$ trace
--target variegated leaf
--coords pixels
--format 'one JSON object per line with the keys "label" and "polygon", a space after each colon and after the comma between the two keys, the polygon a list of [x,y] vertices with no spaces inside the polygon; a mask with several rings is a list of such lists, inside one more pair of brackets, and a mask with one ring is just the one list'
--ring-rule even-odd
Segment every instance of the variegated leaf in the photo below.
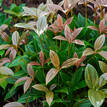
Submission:
{"label": "variegated leaf", "polygon": [[59,26],[63,26],[63,20],[61,16],[59,14],[57,17],[57,25]]}
{"label": "variegated leaf", "polygon": [[0,50],[9,48],[10,47],[12,46],[8,44],[3,44],[5,45],[0,45]]}
{"label": "variegated leaf", "polygon": [[32,82],[32,80],[29,76],[24,84],[24,93],[26,93],[26,92],[30,86]]}
{"label": "variegated leaf", "polygon": [[88,92],[88,97],[91,103],[94,107],[100,107],[103,103],[105,97],[103,92],[99,90],[94,90],[90,89]]}
{"label": "variegated leaf", "polygon": [[86,56],[94,54],[94,51],[90,48],[86,48],[84,51],[82,56]]}
{"label": "variegated leaf", "polygon": [[0,74],[5,75],[9,75],[13,76],[14,74],[14,72],[9,68],[5,66],[1,66],[0,69]]}
{"label": "variegated leaf", "polygon": [[62,64],[61,69],[67,68],[73,65],[75,65],[75,64],[78,60],[78,58],[71,58],[67,60]]}
{"label": "variegated leaf", "polygon": [[52,102],[54,97],[54,93],[52,91],[48,91],[46,94],[46,100],[49,106],[50,107],[50,106]]}
{"label": "variegated leaf", "polygon": [[99,61],[99,65],[101,70],[103,73],[107,73],[107,64],[101,61]]}
{"label": "variegated leaf", "polygon": [[35,30],[36,22],[31,22],[27,23],[18,23],[14,25],[16,27],[28,29],[36,31]]}
{"label": "variegated leaf", "polygon": [[11,102],[6,104],[2,107],[23,107],[25,106],[18,102]]}
{"label": "variegated leaf", "polygon": [[94,89],[95,89],[98,83],[98,75],[96,70],[92,65],[88,64],[85,69],[85,80],[89,88]]}
{"label": "variegated leaf", "polygon": [[64,0],[64,8],[65,10],[69,8],[70,2],[69,0]]}
{"label": "variegated leaf", "polygon": [[14,83],[17,84],[21,82],[25,81],[30,77],[23,77],[21,78],[20,78]]}
{"label": "variegated leaf", "polygon": [[69,27],[67,26],[69,25],[66,25],[64,31],[65,36],[70,45],[71,41],[72,43],[71,38],[71,32]]}
{"label": "variegated leaf", "polygon": [[61,36],[56,36],[52,39],[62,40],[66,41],[67,39],[65,37]]}
{"label": "variegated leaf", "polygon": [[80,40],[76,40],[78,39],[72,41],[74,42],[71,43],[74,43],[78,45],[84,45],[84,42]]}
{"label": "variegated leaf", "polygon": [[103,47],[105,40],[105,35],[104,34],[100,36],[96,39],[96,40],[94,44],[94,48],[95,50],[99,50]]}
{"label": "variegated leaf", "polygon": [[106,51],[103,51],[99,52],[99,54],[107,60],[107,52]]}
{"label": "variegated leaf", "polygon": [[39,55],[40,59],[40,62],[43,68],[45,60],[43,52],[41,51]]}
{"label": "variegated leaf", "polygon": [[58,74],[58,70],[54,69],[56,68],[51,68],[53,69],[50,69],[46,75],[46,86],[53,78],[54,80],[54,77]]}
{"label": "variegated leaf", "polygon": [[20,37],[18,32],[16,31],[15,31],[12,36],[12,40],[13,46],[14,44],[17,48],[18,44]]}
{"label": "variegated leaf", "polygon": [[32,86],[34,89],[45,92],[48,92],[48,87],[47,89],[44,85],[40,84],[36,84]]}
{"label": "variegated leaf", "polygon": [[40,36],[48,27],[47,20],[46,16],[43,16],[39,18],[36,25],[37,25],[37,29],[34,31]]}
{"label": "variegated leaf", "polygon": [[72,32],[71,41],[72,41],[79,35],[83,28],[81,27],[82,28],[75,29],[73,33]]}
{"label": "variegated leaf", "polygon": [[34,79],[35,73],[34,75],[34,71],[31,64],[29,64],[27,65],[27,69],[29,76],[31,76],[32,79]]}
{"label": "variegated leaf", "polygon": [[58,69],[60,67],[60,63],[58,55],[54,52],[55,51],[50,50],[50,58],[53,65]]}
{"label": "variegated leaf", "polygon": [[105,73],[101,75],[99,81],[99,87],[104,87],[102,86],[106,85],[107,81],[107,73]]}

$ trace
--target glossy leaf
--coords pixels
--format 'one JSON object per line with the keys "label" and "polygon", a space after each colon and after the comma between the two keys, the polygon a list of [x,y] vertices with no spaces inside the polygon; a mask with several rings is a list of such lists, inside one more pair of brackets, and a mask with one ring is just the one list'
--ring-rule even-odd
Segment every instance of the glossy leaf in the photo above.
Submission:
{"label": "glossy leaf", "polygon": [[48,91],[46,94],[46,100],[49,106],[50,107],[50,106],[52,102],[54,97],[54,93],[52,91]]}
{"label": "glossy leaf", "polygon": [[47,89],[44,85],[40,84],[35,84],[37,85],[33,85],[32,87],[37,90],[45,92],[48,92],[48,87]]}
{"label": "glossy leaf", "polygon": [[57,25],[59,26],[63,26],[63,20],[61,16],[59,14],[57,17]]}
{"label": "glossy leaf", "polygon": [[103,87],[107,82],[107,73],[105,73],[101,75],[99,81],[99,87]]}
{"label": "glossy leaf", "polygon": [[97,91],[90,89],[88,92],[88,97],[91,103],[94,107],[99,107],[103,104],[104,100],[105,97],[103,92],[99,90]]}
{"label": "glossy leaf", "polygon": [[31,64],[28,64],[27,67],[28,74],[30,75],[32,79],[34,79],[34,75],[35,75]]}
{"label": "glossy leaf", "polygon": [[58,57],[57,53],[53,52],[55,51],[50,50],[50,58],[53,65],[58,69],[60,65],[59,57]]}
{"label": "glossy leaf", "polygon": [[105,40],[105,35],[104,34],[100,36],[99,36],[95,42],[94,45],[94,49],[96,50],[100,50],[104,44]]}
{"label": "glossy leaf", "polygon": [[78,58],[71,58],[67,60],[62,64],[61,69],[67,68],[73,65],[75,65],[75,64],[78,60]]}
{"label": "glossy leaf", "polygon": [[29,76],[24,84],[24,93],[26,93],[26,92],[30,86],[32,82],[32,80]]}
{"label": "glossy leaf", "polygon": [[20,103],[16,102],[11,102],[9,103],[8,103],[2,107],[23,107],[25,106]]}
{"label": "glossy leaf", "polygon": [[103,73],[107,73],[107,64],[101,61],[99,61],[99,65],[101,70]]}
{"label": "glossy leaf", "polygon": [[46,75],[46,86],[53,78],[54,80],[54,77],[58,74],[58,70],[54,69],[56,68],[51,68],[53,69],[50,69]]}
{"label": "glossy leaf", "polygon": [[48,25],[47,26],[47,21],[46,16],[43,16],[39,18],[36,25],[37,27],[37,29],[35,31],[39,36],[47,29]]}
{"label": "glossy leaf", "polygon": [[64,31],[65,36],[68,42],[71,43],[71,38],[72,40],[71,36],[71,32],[69,27],[67,26],[69,25],[66,25]]}
{"label": "glossy leaf", "polygon": [[12,41],[13,45],[15,45],[17,47],[20,37],[18,32],[16,31],[15,31],[12,36]]}
{"label": "glossy leaf", "polygon": [[99,54],[107,60],[107,52],[106,51],[97,52],[99,53]]}
{"label": "glossy leaf", "polygon": [[98,75],[96,70],[92,65],[88,64],[86,67],[85,72],[85,80],[89,88],[93,89],[96,88],[98,81]]}
{"label": "glossy leaf", "polygon": [[94,51],[90,48],[86,48],[84,51],[82,56],[86,56],[94,54]]}
{"label": "glossy leaf", "polygon": [[13,76],[14,74],[14,72],[9,68],[5,66],[1,66],[3,67],[0,67],[0,74],[5,75],[9,75]]}
{"label": "glossy leaf", "polygon": [[0,50],[9,48],[11,45],[7,44],[3,45],[0,45]]}

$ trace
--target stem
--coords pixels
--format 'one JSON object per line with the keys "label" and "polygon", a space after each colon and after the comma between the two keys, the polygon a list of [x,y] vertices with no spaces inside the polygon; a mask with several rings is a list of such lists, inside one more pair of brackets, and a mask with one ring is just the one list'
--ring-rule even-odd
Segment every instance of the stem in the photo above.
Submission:
{"label": "stem", "polygon": [[61,39],[60,41],[60,50],[61,48]]}
{"label": "stem", "polygon": [[45,54],[45,49],[43,45],[43,43],[41,39],[41,37],[39,37],[40,41],[40,43],[44,52],[46,57],[47,57],[46,52]]}
{"label": "stem", "polygon": [[70,56],[70,50],[71,46],[70,45],[72,44],[69,44],[68,51],[68,56]]}
{"label": "stem", "polygon": [[84,3],[85,7],[85,15],[86,21],[85,19],[86,23],[86,27],[87,25],[87,3],[86,2]]}
{"label": "stem", "polygon": [[103,18],[103,7],[101,5],[100,9],[101,11],[100,16],[100,20],[104,19]]}
{"label": "stem", "polygon": [[71,10],[71,16],[73,16],[73,7]]}

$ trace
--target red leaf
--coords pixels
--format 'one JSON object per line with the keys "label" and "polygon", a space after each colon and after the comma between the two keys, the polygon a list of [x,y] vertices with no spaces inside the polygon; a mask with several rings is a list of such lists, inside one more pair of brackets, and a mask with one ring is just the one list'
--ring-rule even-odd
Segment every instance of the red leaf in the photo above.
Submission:
{"label": "red leaf", "polygon": [[63,21],[61,16],[59,14],[57,17],[57,25],[59,26],[63,26]]}
{"label": "red leaf", "polygon": [[33,61],[34,62],[30,62],[29,64],[34,65],[41,65],[37,62]]}
{"label": "red leaf", "polygon": [[41,65],[43,68],[44,64],[44,55],[42,51],[41,51],[39,56],[40,58]]}
{"label": "red leaf", "polygon": [[48,63],[50,59],[51,58],[49,58],[45,60],[44,64]]}

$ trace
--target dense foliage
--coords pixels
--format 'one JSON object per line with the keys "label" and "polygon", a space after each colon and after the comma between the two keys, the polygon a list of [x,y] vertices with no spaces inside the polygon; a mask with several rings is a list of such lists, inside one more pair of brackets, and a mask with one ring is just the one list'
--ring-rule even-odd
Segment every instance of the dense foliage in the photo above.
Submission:
{"label": "dense foliage", "polygon": [[[104,104],[106,104],[107,92],[107,85],[106,87],[107,79],[107,19],[107,15],[104,7],[106,7],[107,5],[106,1],[94,0],[62,0],[58,5],[53,3],[51,0],[47,0],[47,4],[41,4],[36,8],[26,7],[24,3],[18,6],[16,4],[12,4],[8,10],[5,6],[4,8],[4,13],[0,13],[0,88],[0,95],[1,97],[0,106],[9,107],[26,107],[32,103],[36,102],[36,106],[47,107],[52,107],[56,106],[65,107],[92,107],[90,106],[99,107],[104,107]],[[79,5],[82,4],[85,8],[85,18],[80,13],[76,16],[73,12],[74,7]],[[94,12],[94,20],[88,19],[87,14],[87,9],[88,5]],[[0,5],[2,4],[2,0],[1,0]],[[90,1],[92,5],[94,6],[90,5]]]}

